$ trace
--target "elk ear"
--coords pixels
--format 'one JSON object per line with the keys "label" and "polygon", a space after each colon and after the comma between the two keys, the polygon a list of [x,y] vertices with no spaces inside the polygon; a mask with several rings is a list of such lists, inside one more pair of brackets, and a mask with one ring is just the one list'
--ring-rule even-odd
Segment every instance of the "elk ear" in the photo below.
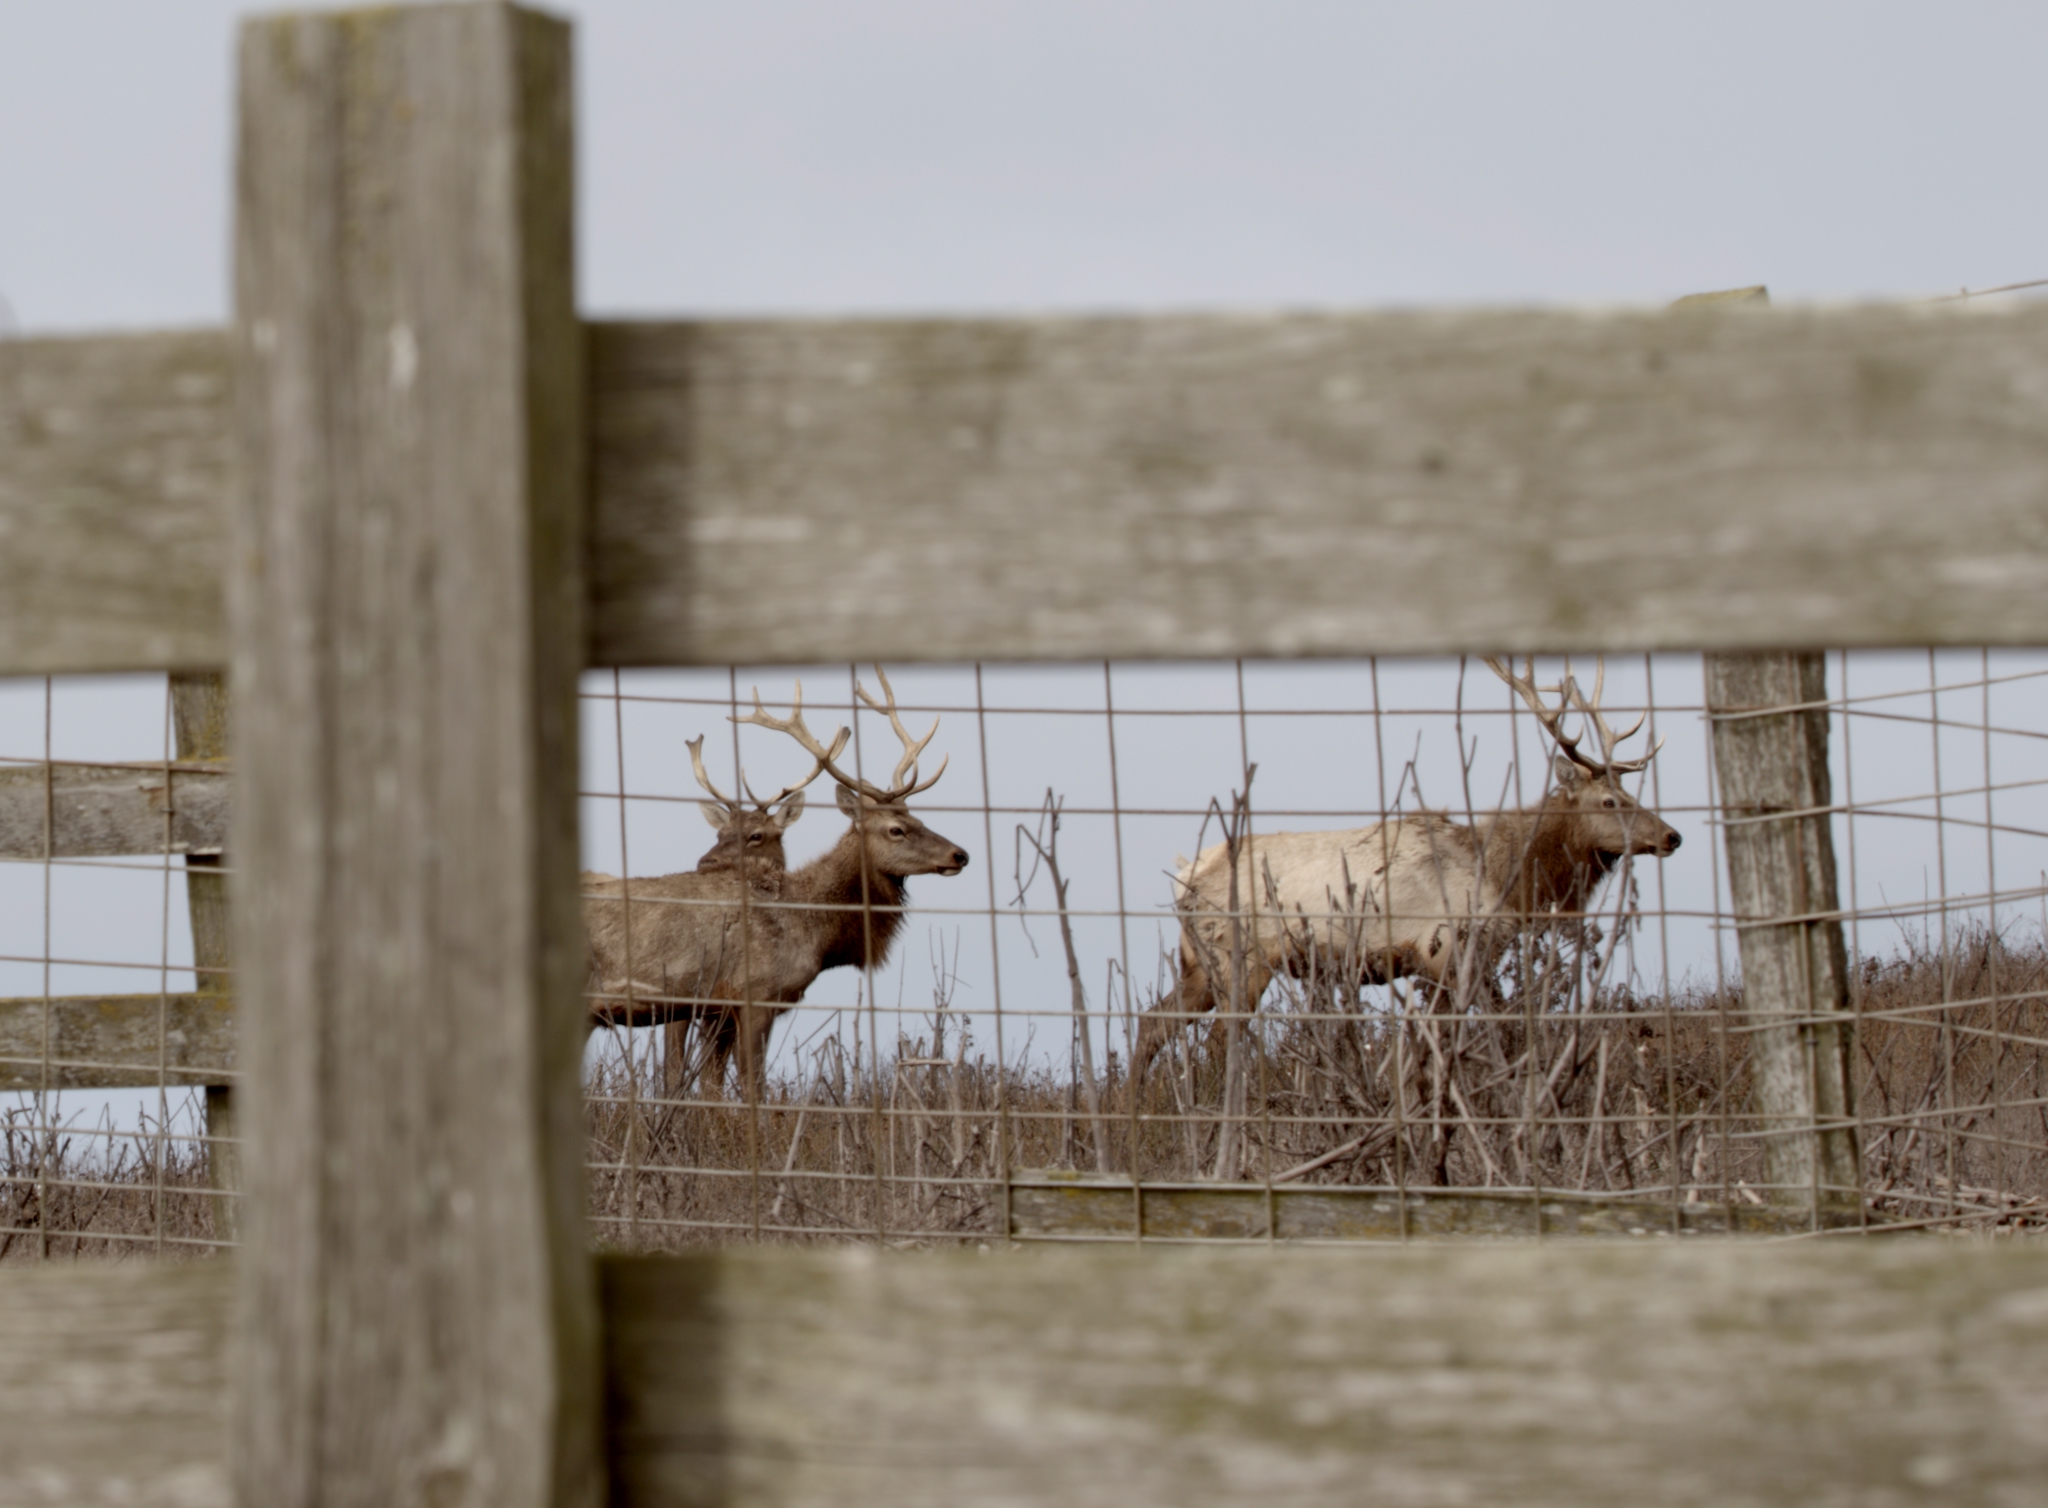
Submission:
{"label": "elk ear", "polygon": [[836,793],[837,804],[842,813],[854,820],[859,820],[862,814],[862,803],[859,793],[844,786],[839,786]]}
{"label": "elk ear", "polygon": [[703,801],[698,803],[699,808],[708,824],[717,829],[723,828],[730,814],[722,803]]}
{"label": "elk ear", "polygon": [[1559,787],[1567,791],[1575,790],[1586,783],[1588,773],[1575,762],[1562,754],[1555,754],[1552,760],[1552,770],[1554,778]]}
{"label": "elk ear", "polygon": [[780,828],[785,830],[796,822],[803,813],[805,802],[805,794],[801,789],[786,797],[774,811],[775,820]]}

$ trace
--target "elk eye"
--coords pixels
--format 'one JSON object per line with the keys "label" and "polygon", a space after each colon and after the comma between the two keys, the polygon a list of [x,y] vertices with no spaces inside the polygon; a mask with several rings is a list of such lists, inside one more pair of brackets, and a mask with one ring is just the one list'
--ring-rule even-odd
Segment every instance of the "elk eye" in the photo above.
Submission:
{"label": "elk eye", "polygon": [[905,830],[899,826],[892,826],[888,831],[888,835],[893,838],[902,838],[905,834]]}
{"label": "elk eye", "polygon": [[1618,804],[1617,800],[1611,796],[1603,798],[1602,806],[1606,808],[1615,808]]}
{"label": "elk eye", "polygon": [[748,842],[750,845],[759,844],[762,840],[762,835],[758,833],[748,835]]}

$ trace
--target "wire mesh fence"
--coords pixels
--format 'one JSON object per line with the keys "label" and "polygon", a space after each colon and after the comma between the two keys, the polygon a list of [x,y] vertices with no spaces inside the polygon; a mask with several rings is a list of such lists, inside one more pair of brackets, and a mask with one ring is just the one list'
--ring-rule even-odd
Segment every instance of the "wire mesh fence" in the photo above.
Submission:
{"label": "wire mesh fence", "polygon": [[[1724,1229],[1773,1204],[1728,896],[1698,660],[1542,662],[1522,695],[1480,662],[910,670],[893,677],[901,716],[952,772],[915,804],[921,819],[978,851],[959,877],[916,877],[893,957],[820,972],[800,1000],[766,990],[758,1074],[719,1038],[737,1028],[735,952],[655,939],[656,911],[713,912],[737,928],[739,883],[696,880],[621,908],[647,920],[641,1001],[672,1000],[677,1024],[657,1032],[604,1028],[591,1057],[594,1208],[604,1240],[652,1246],[709,1240],[1376,1235],[1460,1229]],[[2048,724],[2037,654],[1830,656],[1836,829],[1857,1027],[1855,1087],[1865,1198],[1858,1225],[2026,1222],[2044,1211],[2044,817],[2034,759]],[[765,725],[795,695],[791,674],[624,675],[590,687],[585,828],[609,873],[680,874],[703,841],[684,740],[713,733],[732,791],[743,766],[800,778],[832,726],[856,729],[857,775],[893,760],[898,744],[856,683],[881,699],[872,671],[802,671],[814,748],[801,752]],[[745,886],[767,929],[819,899],[787,879]],[[1591,831],[1587,796],[1622,799],[1620,836]],[[1454,1190],[1527,1196],[1513,1219]],[[896,913],[879,886],[835,904]],[[805,874],[798,828],[789,829],[789,875]],[[1594,743],[1643,717],[1638,740]]]}
{"label": "wire mesh fence", "polygon": [[152,677],[49,678],[0,682],[0,1259],[146,1251],[159,1256],[207,1249],[235,1239],[235,1153],[228,1105],[235,1060],[231,981],[224,954],[226,781],[219,759],[224,701],[216,679]]}
{"label": "wire mesh fence", "polygon": [[[1668,655],[1491,667],[1482,660],[593,672],[582,697],[590,1217],[607,1248],[665,1249],[726,1242],[1270,1239],[1804,1228],[1771,1182],[1728,876],[1700,659]],[[135,678],[6,683],[0,753],[0,1258],[202,1249],[234,1238],[232,971],[218,929],[226,818],[190,687]],[[2048,1218],[2048,653],[1833,653],[1827,661],[1831,811],[1854,1028],[1855,1227],[2019,1227]]]}

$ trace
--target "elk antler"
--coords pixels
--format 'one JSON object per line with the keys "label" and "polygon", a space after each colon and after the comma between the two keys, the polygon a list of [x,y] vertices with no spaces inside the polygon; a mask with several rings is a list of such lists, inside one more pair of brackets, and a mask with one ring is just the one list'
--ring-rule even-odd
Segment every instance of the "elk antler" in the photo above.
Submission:
{"label": "elk antler", "polygon": [[1591,724],[1601,744],[1605,772],[1615,775],[1641,772],[1662,748],[1664,740],[1660,737],[1646,755],[1635,761],[1616,761],[1613,756],[1617,745],[1641,730],[1647,718],[1647,710],[1626,730],[1616,733],[1611,729],[1599,710],[1604,686],[1604,658],[1596,657],[1596,680],[1590,702],[1579,690],[1568,669],[1562,687],[1572,703]]}
{"label": "elk antler", "polygon": [[787,787],[771,802],[759,803],[764,809],[807,785],[821,773],[829,771],[840,784],[859,788],[833,764],[851,737],[851,729],[843,726],[837,730],[830,748],[821,745],[804,723],[802,715],[802,688],[799,680],[795,685],[791,716],[785,719],[776,718],[766,712],[758,688],[754,689],[755,711],[729,720],[754,724],[792,736],[815,760],[813,770],[797,784]]}
{"label": "elk antler", "polygon": [[767,714],[756,688],[754,712],[734,721],[749,722],[787,734],[798,741],[840,785],[879,804],[903,801],[935,784],[945,771],[945,761],[931,779],[920,782],[916,779],[916,759],[936,732],[937,720],[922,740],[914,740],[902,725],[887,677],[877,664],[876,671],[888,701],[878,701],[856,682],[856,694],[865,705],[887,716],[906,749],[887,790],[857,777],[847,775],[834,762],[850,736],[850,729],[841,728],[830,750],[825,749],[808,730],[802,719],[801,686],[798,682],[791,715],[784,720]]}
{"label": "elk antler", "polygon": [[[709,777],[702,758],[705,735],[699,735],[696,739],[687,741],[686,746],[690,751],[695,777],[700,785],[726,810],[728,817],[736,816],[742,808],[742,802],[727,796],[718,790]],[[741,781],[744,788],[744,775]]]}
{"label": "elk antler", "polygon": [[[1599,706],[1604,686],[1604,658],[1596,658],[1596,684],[1590,701],[1581,693],[1568,667],[1561,683],[1549,689],[1561,697],[1555,709],[1546,704],[1534,682],[1534,658],[1525,658],[1523,674],[1519,677],[1496,657],[1483,657],[1488,667],[1523,699],[1558,746],[1559,752],[1592,775],[1611,776],[1640,772],[1662,747],[1662,739],[1639,761],[1616,761],[1613,757],[1616,746],[1642,728],[1647,712],[1627,730],[1616,734],[1600,715]],[[1578,751],[1578,745],[1583,733],[1568,735],[1562,730],[1562,717],[1575,708],[1590,722],[1601,742],[1603,757],[1599,762]]]}
{"label": "elk antler", "polygon": [[[880,665],[874,667],[887,702],[879,702],[856,681],[856,694],[869,708],[885,715],[906,751],[895,768],[889,792],[881,799],[899,801],[933,787],[945,772],[950,756],[945,759],[933,777],[920,783],[917,779],[917,759],[936,733],[940,721],[936,716],[932,727],[923,738],[914,740],[900,719],[893,690]],[[905,785],[906,775],[911,783]]]}
{"label": "elk antler", "polygon": [[[697,739],[688,741],[695,776],[699,783],[730,816],[736,816],[743,808],[742,802],[719,791],[709,777],[702,759],[704,736],[700,735]],[[742,767],[739,781],[747,798],[753,801],[757,809],[764,812],[806,787],[823,772],[825,765],[822,759],[799,781],[786,785],[774,796],[765,800],[753,792]],[[841,728],[831,752],[836,755],[843,746],[850,732]]]}

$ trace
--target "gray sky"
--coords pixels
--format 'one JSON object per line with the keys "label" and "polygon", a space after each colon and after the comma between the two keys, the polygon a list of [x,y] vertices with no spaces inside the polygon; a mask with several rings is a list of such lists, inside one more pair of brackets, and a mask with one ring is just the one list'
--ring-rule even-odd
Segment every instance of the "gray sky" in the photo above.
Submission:
{"label": "gray sky", "polygon": [[[2048,10],[2016,4],[1714,3],[1217,4],[1207,0],[861,0],[860,4],[595,2],[579,6],[582,302],[591,314],[1033,311],[1412,304],[1661,302],[1690,291],[1765,281],[1779,301],[1932,294],[2048,275],[2048,208],[2031,186],[2048,128]],[[227,314],[233,5],[193,0],[0,0],[0,291],[24,334],[220,322]],[[1010,823],[964,811],[933,821],[975,851],[969,874],[916,888],[933,930],[910,932],[884,998],[928,999],[932,937],[968,937],[961,1004],[985,1012],[995,983],[972,909],[1010,898]],[[1295,723],[1254,726],[1262,799],[1316,825],[1354,824],[1379,801],[1360,732],[1322,747]],[[1101,799],[1106,763],[1075,753],[1072,722],[997,719],[990,798],[1021,805],[1056,783],[1077,806]],[[82,878],[56,885],[53,935],[90,956],[165,958],[163,883],[131,874],[119,929]],[[1659,771],[1689,847],[1662,867],[1677,906],[1712,906],[1703,734],[1695,720],[1677,728]],[[57,736],[86,757],[152,757],[162,745],[160,694],[135,688],[66,691]],[[1187,806],[1227,792],[1239,750],[1230,720],[1165,745],[1132,728],[1125,768]],[[628,736],[629,789],[691,795],[680,738],[721,727],[715,709],[652,709],[649,733]],[[1127,907],[1165,906],[1164,869],[1197,838],[1195,821],[1163,818],[1125,832]],[[687,868],[710,835],[673,799],[634,807],[632,872]],[[1857,855],[1866,888],[1919,895],[1940,865],[1920,823],[1904,848],[1868,837]],[[1429,800],[1454,805],[1455,744],[1443,718],[1395,730],[1392,771],[1415,756]],[[0,875],[0,953],[40,950],[41,874]],[[1226,708],[1227,676],[1137,671],[1118,696]],[[1114,905],[1109,835],[1077,821],[1070,840],[1078,893]],[[40,687],[0,693],[0,757],[41,753]],[[939,745],[956,753],[940,809],[981,802],[970,719],[951,713]],[[1100,670],[1000,673],[1000,698],[1099,696]],[[1013,920],[1001,943],[1010,996],[1065,1000],[1058,967],[1035,970]],[[1861,793],[1929,789],[1923,754],[1884,755],[1872,732]],[[1268,679],[1305,702],[1357,705],[1342,667]],[[899,674],[906,697],[959,706],[966,671]],[[1697,661],[1660,670],[1659,703],[1697,702]],[[790,841],[799,860],[839,830],[823,800]],[[616,864],[616,816],[587,810],[593,864]],[[1491,744],[1474,778],[1483,805],[1505,780],[1505,744]],[[1870,682],[1927,683],[1926,666],[1874,660]],[[1455,678],[1421,670],[1420,702],[1448,706]],[[151,988],[79,969],[54,988]],[[1089,943],[1091,992],[1116,942],[1100,927]],[[788,671],[740,672],[775,701],[787,696]],[[843,970],[812,997],[850,1003],[857,981]],[[1699,928],[1673,951],[1682,969],[1709,957]],[[723,673],[656,684],[717,695]],[[8,994],[41,988],[16,965],[0,965]],[[590,767],[615,760],[594,713]],[[1641,685],[1641,665],[1617,675],[1618,697]],[[1149,939],[1139,939],[1133,969],[1149,978]],[[747,754],[775,779],[775,753]]]}
{"label": "gray sky", "polygon": [[[594,312],[910,311],[1663,300],[1687,291],[1762,281],[1793,300],[1944,291],[2048,275],[2035,146],[2048,132],[2037,60],[2048,53],[2048,12],[2026,4],[1726,3],[1219,4],[1211,0],[869,0],[823,3],[602,1],[562,8],[579,20],[584,303]],[[212,322],[226,316],[232,4],[186,0],[0,0],[8,40],[0,99],[0,287],[27,331]]]}

